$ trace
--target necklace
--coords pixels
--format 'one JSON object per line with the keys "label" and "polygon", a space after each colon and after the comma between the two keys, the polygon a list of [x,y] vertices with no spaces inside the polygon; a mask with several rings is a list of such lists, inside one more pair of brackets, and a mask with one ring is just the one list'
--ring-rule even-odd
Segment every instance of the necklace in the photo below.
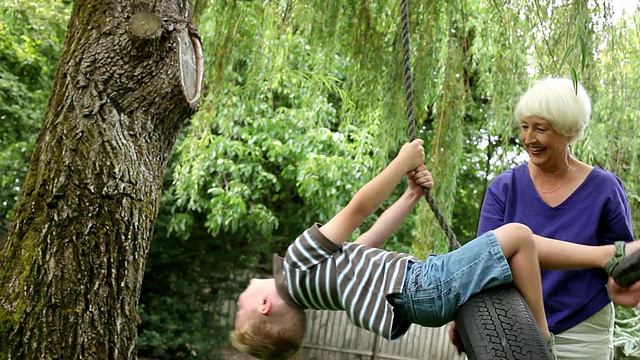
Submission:
{"label": "necklace", "polygon": [[555,192],[561,188],[564,184],[566,180],[568,172],[572,169],[569,167],[567,167],[562,180],[558,186],[551,190],[546,190],[548,191],[543,190],[536,186],[535,187],[538,192],[544,194],[550,194]]}

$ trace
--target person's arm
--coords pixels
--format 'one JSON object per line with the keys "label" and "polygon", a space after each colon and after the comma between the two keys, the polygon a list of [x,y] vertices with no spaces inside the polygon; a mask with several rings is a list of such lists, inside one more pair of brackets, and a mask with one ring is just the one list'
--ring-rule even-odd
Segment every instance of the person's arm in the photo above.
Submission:
{"label": "person's arm", "polygon": [[634,307],[640,310],[640,281],[629,287],[624,288],[617,285],[613,279],[614,278],[609,277],[608,283],[607,287],[609,296],[612,301],[617,304],[628,307]]}
{"label": "person's arm", "polygon": [[346,207],[344,208],[328,222],[320,228],[320,232],[334,243],[339,244],[344,243],[369,215],[370,215],[386,200],[405,174],[410,171],[424,164],[425,158],[422,139],[417,139],[410,143],[403,145],[398,154],[388,166],[380,173],[361,188],[354,196]]}
{"label": "person's arm", "polygon": [[423,193],[422,186],[431,189],[434,183],[431,174],[423,164],[417,169],[407,174],[409,186],[400,198],[386,210],[383,212],[373,226],[366,232],[361,235],[355,242],[366,245],[370,247],[379,247],[395,232],[422,197]]}

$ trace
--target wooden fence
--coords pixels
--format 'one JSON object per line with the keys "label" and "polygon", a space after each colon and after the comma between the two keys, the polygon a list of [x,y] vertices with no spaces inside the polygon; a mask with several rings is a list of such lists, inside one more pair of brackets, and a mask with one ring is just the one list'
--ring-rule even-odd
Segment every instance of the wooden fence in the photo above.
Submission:
{"label": "wooden fence", "polygon": [[[447,332],[448,326],[437,328],[428,328],[412,325],[408,332],[398,341],[389,341],[368,331],[356,327],[350,323],[344,311],[327,311],[307,310],[307,331],[298,360],[442,360],[462,360],[466,357],[457,355],[454,346],[450,344]],[[227,319],[229,325],[233,325],[235,313],[235,303],[230,301],[225,304],[225,312],[229,315]]]}
{"label": "wooden fence", "polygon": [[398,341],[389,341],[368,331],[353,326],[348,319],[345,312],[325,311],[309,311],[307,332],[301,353],[301,359],[308,360],[362,360],[366,359],[413,360],[442,360],[465,359],[456,354],[455,348],[450,343],[447,332],[448,327],[434,328],[427,328],[415,325]]}

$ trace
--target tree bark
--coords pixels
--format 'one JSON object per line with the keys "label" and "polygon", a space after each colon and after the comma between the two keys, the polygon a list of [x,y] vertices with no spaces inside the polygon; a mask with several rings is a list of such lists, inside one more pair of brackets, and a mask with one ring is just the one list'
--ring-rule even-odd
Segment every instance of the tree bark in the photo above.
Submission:
{"label": "tree bark", "polygon": [[[136,359],[137,308],[144,269],[160,198],[161,182],[166,163],[184,121],[197,110],[198,102],[193,89],[201,89],[202,72],[191,73],[188,95],[182,77],[179,38],[189,37],[197,48],[201,44],[190,21],[190,0],[76,0],[70,19],[67,36],[54,81],[52,93],[19,201],[6,238],[0,250],[0,359]],[[154,14],[158,21],[146,27],[135,21]],[[201,58],[190,62],[201,65]],[[203,53],[197,49],[190,55]]]}

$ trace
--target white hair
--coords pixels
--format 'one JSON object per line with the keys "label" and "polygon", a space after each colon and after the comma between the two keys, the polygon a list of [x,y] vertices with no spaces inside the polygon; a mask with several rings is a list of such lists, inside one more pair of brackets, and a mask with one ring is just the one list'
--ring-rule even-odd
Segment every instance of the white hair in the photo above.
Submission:
{"label": "white hair", "polygon": [[591,103],[588,95],[580,83],[575,88],[572,79],[551,77],[536,81],[520,99],[514,113],[515,118],[519,121],[525,118],[533,116],[541,118],[548,121],[556,132],[569,137],[569,143],[573,143],[581,137],[589,121],[591,110]]}

